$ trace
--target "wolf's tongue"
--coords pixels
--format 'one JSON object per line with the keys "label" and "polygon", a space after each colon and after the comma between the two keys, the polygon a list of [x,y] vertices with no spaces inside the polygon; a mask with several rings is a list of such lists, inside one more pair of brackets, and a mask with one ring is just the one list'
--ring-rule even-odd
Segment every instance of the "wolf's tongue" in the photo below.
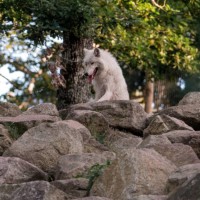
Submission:
{"label": "wolf's tongue", "polygon": [[91,75],[89,75],[88,78],[89,83],[91,84],[94,77],[93,74]]}
{"label": "wolf's tongue", "polygon": [[98,69],[96,67],[92,74],[88,76],[88,80],[91,85],[92,81],[94,78],[96,74]]}

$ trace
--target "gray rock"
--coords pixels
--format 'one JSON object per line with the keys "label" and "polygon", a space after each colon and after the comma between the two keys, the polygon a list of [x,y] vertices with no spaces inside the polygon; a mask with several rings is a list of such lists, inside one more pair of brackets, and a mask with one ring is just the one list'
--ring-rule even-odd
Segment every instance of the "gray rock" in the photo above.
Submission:
{"label": "gray rock", "polygon": [[0,116],[3,117],[12,116],[14,117],[20,115],[22,112],[17,105],[6,102],[0,102]]}
{"label": "gray rock", "polygon": [[129,199],[126,200],[166,200],[167,196],[165,195],[140,195],[132,197]]}
{"label": "gray rock", "polygon": [[174,130],[189,130],[193,131],[193,128],[184,123],[183,121],[167,115],[156,115],[152,120],[149,125],[144,131],[144,136],[151,135],[157,135]]}
{"label": "gray rock", "polygon": [[38,180],[48,180],[48,175],[41,170],[35,166],[19,158],[12,157],[0,157],[0,184],[9,184],[20,183]]}
{"label": "gray rock", "polygon": [[200,158],[200,131],[174,131],[164,134],[172,143],[181,143],[186,144],[192,147],[195,153],[197,154],[198,158]]}
{"label": "gray rock", "polygon": [[146,128],[146,124],[148,116],[148,115],[141,106],[137,103],[133,101],[127,101],[123,100],[121,101],[111,101],[95,102],[84,104],[80,104],[74,105],[70,107],[66,110],[60,111],[60,115],[65,119],[68,115],[70,113],[76,112],[74,111],[77,110],[88,110],[98,112],[102,114],[105,118],[108,123],[111,127],[127,130],[134,133],[138,135],[142,135],[142,131]]}
{"label": "gray rock", "polygon": [[32,114],[40,115],[44,115],[57,116],[58,118],[59,114],[59,113],[55,105],[51,103],[41,103],[43,104],[39,104],[30,108],[21,114],[24,115],[34,115]]}
{"label": "gray rock", "polygon": [[19,184],[6,184],[0,185],[0,200],[69,200],[73,198],[69,195],[58,189],[49,183],[44,181],[34,181],[32,182],[25,183]]}
{"label": "gray rock", "polygon": [[104,197],[90,196],[90,197],[81,198],[75,199],[72,200],[111,200],[113,199],[104,198]]}
{"label": "gray rock", "polygon": [[7,129],[1,124],[0,125],[0,155],[2,155],[5,150],[10,147],[13,141],[11,138],[9,133]]}
{"label": "gray rock", "polygon": [[108,135],[107,133],[107,137],[105,139],[105,143],[109,148],[111,150],[118,154],[119,153],[123,152],[121,151],[126,151],[126,149],[132,148],[132,149],[137,147],[142,141],[142,138],[140,137],[138,137],[129,133],[123,132],[116,129],[110,129]]}
{"label": "gray rock", "polygon": [[101,113],[93,111],[87,110],[74,110],[70,112],[69,111],[68,117],[67,115],[66,119],[71,119],[75,120],[79,122],[88,128],[88,129],[92,135],[93,136],[98,140],[101,138],[105,137],[108,131],[109,127],[109,125],[107,121],[103,115]]}
{"label": "gray rock", "polygon": [[[83,153],[83,135],[82,137],[83,126],[77,122],[69,121],[60,121],[53,123],[43,123],[26,131],[20,138],[11,145],[11,147],[4,152],[3,156],[10,156],[19,157],[37,166],[45,171],[49,171],[54,168],[60,156],[71,153]],[[89,131],[85,127],[85,132]],[[80,126],[74,127],[79,124]]]}
{"label": "gray rock", "polygon": [[191,104],[195,105],[193,104],[199,104],[200,106],[200,92],[190,92],[186,94],[183,98],[178,104],[179,105],[184,105]]}
{"label": "gray rock", "polygon": [[[179,166],[178,167],[183,165],[195,163],[199,163],[200,161],[197,156],[193,150],[190,146],[178,143],[172,144],[167,144],[167,140],[163,139],[165,138],[155,140],[155,137],[154,139],[150,139],[153,137],[148,137],[140,144],[139,148],[152,148],[165,157],[177,166]],[[159,142],[160,140],[160,144]]]}
{"label": "gray rock", "polygon": [[187,181],[170,194],[167,200],[199,200],[200,198],[200,173],[191,179]]}
{"label": "gray rock", "polygon": [[95,182],[93,186],[91,191],[91,195],[102,196],[116,200],[127,200],[136,195],[143,194],[161,195],[165,194],[165,189],[168,177],[177,167],[158,153],[152,149],[129,149],[118,156],[117,160],[112,163]]}
{"label": "gray rock", "polygon": [[138,147],[139,148],[149,148],[154,147],[158,145],[170,145],[171,143],[170,141],[166,136],[162,135],[150,135],[144,139],[140,144]]}
{"label": "gray rock", "polygon": [[50,183],[59,189],[70,195],[78,198],[85,197],[88,193],[88,188],[89,180],[85,178],[76,178],[72,179],[62,180],[57,180]]}
{"label": "gray rock", "polygon": [[193,137],[198,136],[200,135],[199,132],[200,134],[200,132],[191,131],[187,130],[178,130],[174,131],[171,131],[162,135],[166,136],[172,143],[178,143],[189,144],[189,142]]}
{"label": "gray rock", "polygon": [[144,110],[140,104],[133,101],[127,101],[123,100],[125,101],[112,101],[96,102],[91,104],[91,108],[92,107],[94,111],[99,112],[105,117],[111,127],[127,130],[132,132],[138,135],[142,135],[143,130],[146,128],[146,124],[148,116],[148,115]]}
{"label": "gray rock", "polygon": [[174,190],[176,188],[180,186],[185,182],[189,180],[195,176],[200,173],[200,163],[196,164],[192,164],[186,165],[180,167],[172,173],[169,177],[167,185],[167,191],[170,192]]}
{"label": "gray rock", "polygon": [[101,154],[88,153],[78,154],[73,154],[62,156],[60,158],[58,162],[57,166],[55,170],[56,174],[55,175],[56,180],[60,180],[78,177],[85,177],[86,175],[89,171],[94,165],[107,165],[108,160],[109,162],[115,159],[115,154],[111,152],[105,152]]}
{"label": "gray rock", "polygon": [[183,121],[188,125],[190,126],[195,130],[200,130],[200,125],[199,127],[200,121],[200,116],[199,118],[200,112],[200,107],[195,104],[189,104],[187,105],[182,105],[170,107],[163,110],[159,112],[160,115],[164,114],[179,119]]}

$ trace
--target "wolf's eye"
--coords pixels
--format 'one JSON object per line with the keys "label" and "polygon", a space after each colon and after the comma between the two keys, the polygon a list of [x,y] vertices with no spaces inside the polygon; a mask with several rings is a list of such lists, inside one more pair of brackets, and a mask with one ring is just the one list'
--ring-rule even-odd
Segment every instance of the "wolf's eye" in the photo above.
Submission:
{"label": "wolf's eye", "polygon": [[95,64],[93,63],[95,62],[91,62],[91,65]]}

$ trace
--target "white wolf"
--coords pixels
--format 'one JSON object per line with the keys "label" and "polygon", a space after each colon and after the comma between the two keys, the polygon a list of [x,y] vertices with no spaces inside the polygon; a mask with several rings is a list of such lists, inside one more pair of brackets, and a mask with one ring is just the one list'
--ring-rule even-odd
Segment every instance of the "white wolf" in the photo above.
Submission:
{"label": "white wolf", "polygon": [[92,50],[84,49],[84,55],[83,64],[85,71],[85,75],[89,76],[88,77],[89,82],[93,84],[94,89],[95,93],[95,101],[99,101],[97,102],[108,100],[129,100],[129,96],[126,83],[122,73],[122,71],[118,63],[114,57],[108,52],[98,48],[96,48]]}

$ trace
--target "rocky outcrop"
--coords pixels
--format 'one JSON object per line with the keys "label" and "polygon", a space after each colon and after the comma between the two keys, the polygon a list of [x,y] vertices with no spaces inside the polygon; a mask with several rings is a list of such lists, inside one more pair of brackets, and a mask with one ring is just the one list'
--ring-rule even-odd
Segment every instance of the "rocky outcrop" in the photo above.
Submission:
{"label": "rocky outcrop", "polygon": [[23,112],[19,110],[17,106],[7,103],[0,103],[0,156],[0,200],[89,200],[196,200],[200,198],[200,159],[200,117],[199,92],[186,95],[178,105],[161,111],[155,114],[148,115],[139,104],[132,101],[109,101],[74,105],[58,112],[54,104],[47,103],[38,105]]}
{"label": "rocky outcrop", "polygon": [[[66,121],[59,121],[61,122],[49,123],[43,123],[26,131],[20,138],[13,143],[11,147],[4,152],[3,156],[9,156],[18,157],[27,161],[35,165],[43,170],[47,172],[51,171],[55,166],[60,156],[71,153],[83,153],[83,137],[79,128],[79,127],[75,128],[73,123],[72,125]],[[83,126],[80,124],[81,128]]]}

